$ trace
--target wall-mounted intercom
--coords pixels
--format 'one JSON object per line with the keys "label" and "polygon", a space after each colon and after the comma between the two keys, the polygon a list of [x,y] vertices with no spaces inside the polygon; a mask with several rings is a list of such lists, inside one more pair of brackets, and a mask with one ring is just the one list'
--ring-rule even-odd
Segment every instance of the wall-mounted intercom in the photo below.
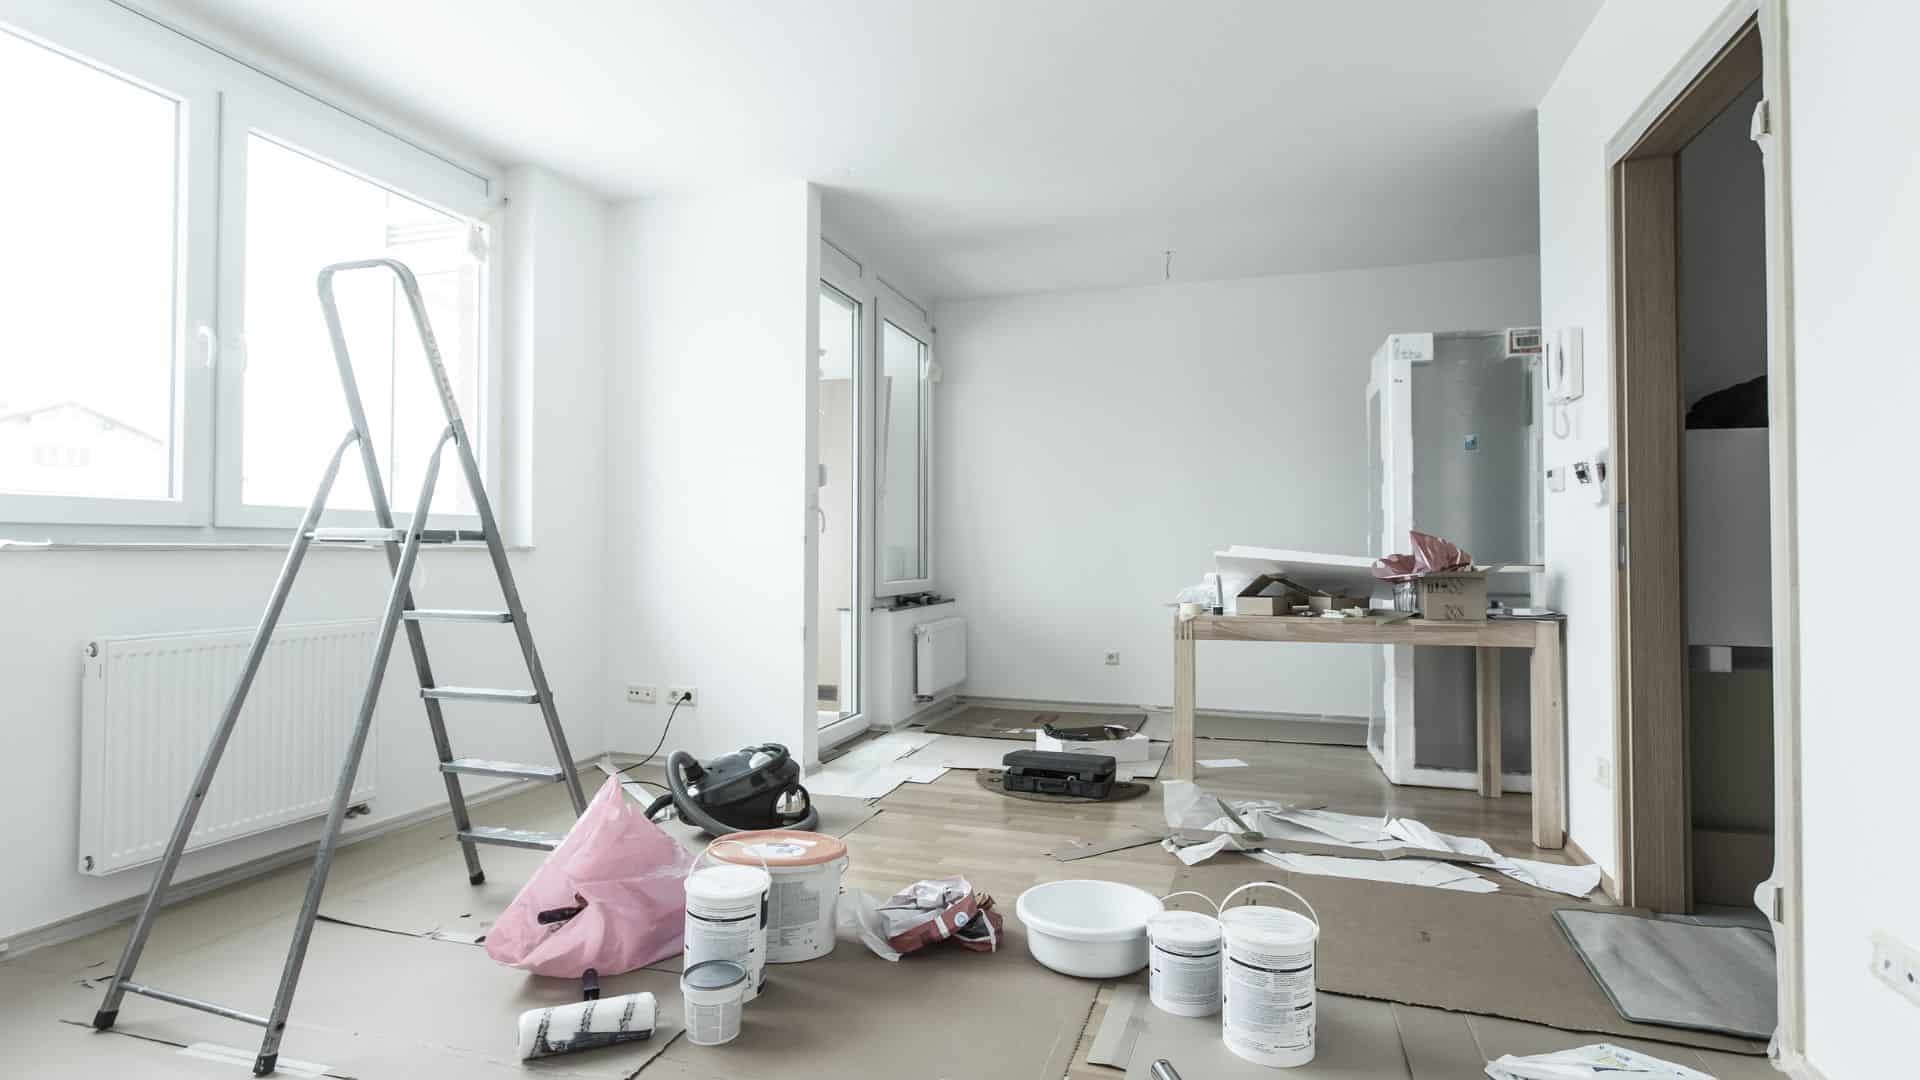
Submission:
{"label": "wall-mounted intercom", "polygon": [[1583,330],[1577,326],[1559,330],[1552,345],[1547,351],[1544,364],[1546,393],[1549,403],[1562,404],[1581,398],[1584,392]]}

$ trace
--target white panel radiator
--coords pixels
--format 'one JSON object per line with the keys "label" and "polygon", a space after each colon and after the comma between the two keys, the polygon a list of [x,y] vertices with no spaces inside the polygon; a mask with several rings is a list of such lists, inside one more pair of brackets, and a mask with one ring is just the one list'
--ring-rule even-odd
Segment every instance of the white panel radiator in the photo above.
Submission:
{"label": "white panel radiator", "polygon": [[[240,674],[253,630],[235,630],[102,638],[87,646],[83,694],[79,869],[101,875],[160,859],[203,754]],[[190,839],[189,852],[326,813],[353,725],[378,629],[376,621],[357,620],[278,627]],[[374,740],[370,740],[352,793],[357,803],[374,796]]]}
{"label": "white panel radiator", "polygon": [[922,623],[914,627],[915,647],[915,698],[921,701],[930,701],[963,682],[966,676],[966,620],[962,617],[951,617]]}

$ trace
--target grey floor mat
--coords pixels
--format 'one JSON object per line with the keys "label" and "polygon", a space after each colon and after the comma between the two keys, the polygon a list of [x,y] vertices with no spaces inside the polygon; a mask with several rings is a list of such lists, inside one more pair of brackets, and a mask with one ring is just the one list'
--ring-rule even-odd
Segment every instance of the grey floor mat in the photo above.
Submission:
{"label": "grey floor mat", "polygon": [[1032,743],[1038,730],[1047,723],[1070,727],[1117,725],[1138,732],[1147,721],[1145,713],[1110,713],[1043,711],[1008,709],[979,705],[971,705],[952,712],[927,725],[926,730],[934,733],[989,738]]}
{"label": "grey floor mat", "polygon": [[1777,1023],[1774,943],[1771,934],[1747,927],[1699,924],[1616,913],[1565,909],[1554,912],[1557,922],[1622,1017],[1635,1022],[1722,1033],[1756,1039],[1770,1039]]}

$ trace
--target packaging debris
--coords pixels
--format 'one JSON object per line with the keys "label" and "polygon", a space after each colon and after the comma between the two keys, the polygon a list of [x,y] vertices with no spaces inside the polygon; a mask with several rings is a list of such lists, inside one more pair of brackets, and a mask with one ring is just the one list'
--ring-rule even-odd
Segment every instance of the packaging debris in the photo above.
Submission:
{"label": "packaging debris", "polygon": [[1478,886],[1457,884],[1468,871],[1412,869],[1378,870],[1349,865],[1393,861],[1481,865],[1527,885],[1575,897],[1585,897],[1600,885],[1600,868],[1594,865],[1572,866],[1513,858],[1500,854],[1482,839],[1441,834],[1415,819],[1355,815],[1265,800],[1224,800],[1187,781],[1164,782],[1163,814],[1172,832],[1163,846],[1189,867],[1229,850],[1293,857],[1271,864],[1301,871],[1481,891]]}
{"label": "packaging debris", "polygon": [[966,877],[955,877],[917,881],[882,902],[862,891],[849,889],[841,894],[836,916],[842,934],[864,942],[874,953],[891,962],[940,941],[952,940],[970,951],[996,952],[1004,926],[1003,918],[994,908],[994,900],[986,893],[975,893]]}
{"label": "packaging debris", "polygon": [[1553,1053],[1525,1056],[1507,1055],[1488,1063],[1484,1073],[1492,1080],[1589,1080],[1631,1076],[1644,1077],[1650,1080],[1713,1080],[1708,1074],[1606,1042]]}

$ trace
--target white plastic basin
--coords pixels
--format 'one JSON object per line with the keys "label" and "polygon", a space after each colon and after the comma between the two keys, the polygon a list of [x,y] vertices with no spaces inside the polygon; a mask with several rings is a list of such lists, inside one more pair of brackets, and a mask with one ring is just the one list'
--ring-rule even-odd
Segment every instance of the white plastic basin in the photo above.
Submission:
{"label": "white plastic basin", "polygon": [[1035,959],[1055,971],[1078,977],[1108,979],[1125,976],[1146,966],[1148,959],[1147,919],[1163,910],[1159,898],[1139,888],[1111,881],[1079,879],[1045,883],[1026,890],[1016,901],[1016,914],[1026,930],[1029,949]]}

